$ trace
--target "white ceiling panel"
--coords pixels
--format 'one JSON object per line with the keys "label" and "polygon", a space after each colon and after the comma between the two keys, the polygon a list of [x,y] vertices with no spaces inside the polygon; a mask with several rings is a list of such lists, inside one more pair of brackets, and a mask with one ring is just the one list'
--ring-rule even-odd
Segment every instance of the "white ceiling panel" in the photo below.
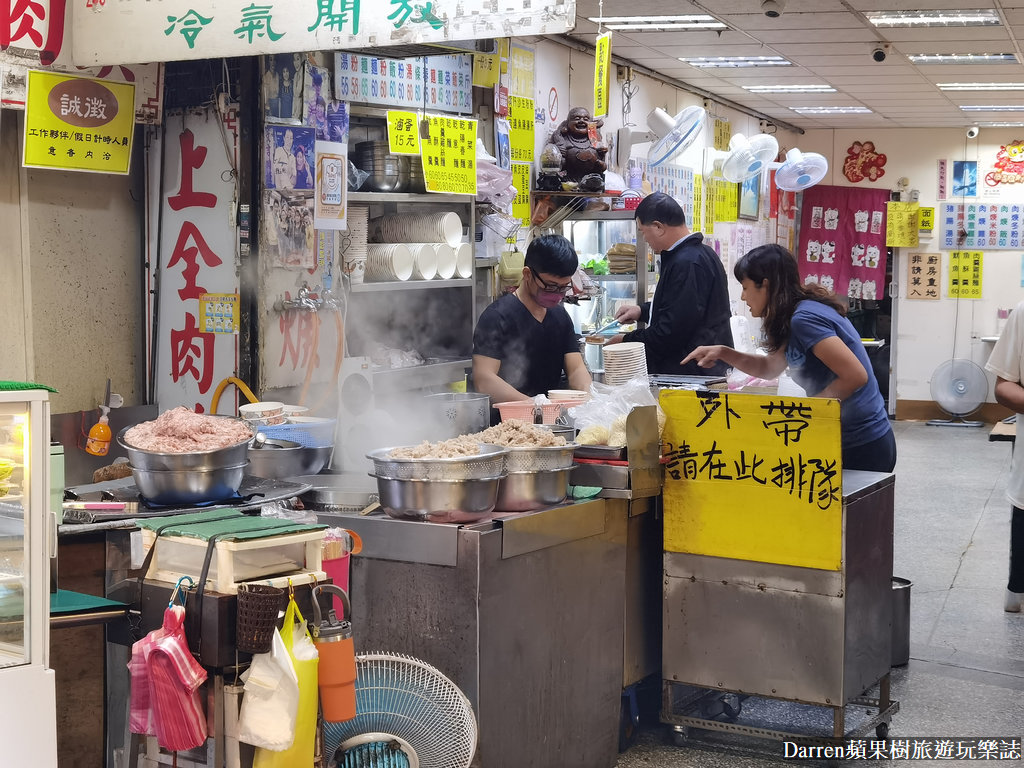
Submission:
{"label": "white ceiling panel", "polygon": [[[1021,42],[1024,38],[1024,0],[824,0],[787,0],[784,13],[774,20],[754,12],[759,0],[630,0],[628,14],[643,16],[706,12],[730,26],[721,33],[702,31],[613,33],[613,55],[662,74],[668,79],[703,90],[802,128],[819,127],[912,125],[916,127],[969,125],[978,121],[1024,119],[1024,113],[963,113],[959,104],[1024,104],[1024,92],[943,92],[935,84],[949,82],[1024,82],[1024,63],[964,65],[914,65],[906,56],[917,53],[1015,53],[1023,59]],[[874,28],[862,15],[869,10],[958,10],[966,8],[999,8],[1008,26],[913,28]],[[681,56],[734,56],[779,55],[794,63],[788,67],[698,69],[678,62]],[[775,84],[829,84],[838,90],[829,94],[751,94],[742,85]],[[799,115],[789,108],[802,105],[866,105],[874,111],[868,115]],[[583,20],[572,36],[592,46],[596,25]],[[578,17],[597,16],[599,0],[577,0]],[[885,62],[872,61],[872,48],[881,41],[891,42]],[[603,4],[606,15],[623,14],[623,4],[609,1]]]}

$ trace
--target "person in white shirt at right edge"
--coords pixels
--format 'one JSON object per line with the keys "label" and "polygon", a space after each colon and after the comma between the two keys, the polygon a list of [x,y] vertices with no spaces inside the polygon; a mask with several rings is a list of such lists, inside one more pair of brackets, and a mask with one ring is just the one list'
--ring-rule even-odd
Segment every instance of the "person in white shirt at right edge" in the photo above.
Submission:
{"label": "person in white shirt at right edge", "polygon": [[[1011,313],[986,365],[986,369],[996,375],[995,395],[997,402],[1019,414],[1024,412],[1024,316],[1024,302],[1020,302]],[[1010,612],[1021,612],[1024,607],[1024,449],[1012,453],[1010,476],[1007,487],[1007,495],[1012,506],[1011,522],[1009,576],[1003,610]],[[1018,428],[1024,423],[1018,417]]]}

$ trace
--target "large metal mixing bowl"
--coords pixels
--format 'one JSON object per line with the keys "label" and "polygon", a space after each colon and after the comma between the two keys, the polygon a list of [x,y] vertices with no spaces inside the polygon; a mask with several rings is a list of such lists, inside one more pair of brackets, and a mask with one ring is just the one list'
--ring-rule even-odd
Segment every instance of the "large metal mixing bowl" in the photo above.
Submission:
{"label": "large metal mixing bowl", "polygon": [[333,453],[333,446],[319,447],[308,447],[293,441],[273,439],[266,439],[261,443],[257,439],[248,451],[249,464],[247,474],[272,479],[288,478],[301,475],[316,475],[328,464]]}
{"label": "large metal mixing bowl", "polygon": [[129,463],[133,468],[147,470],[207,470],[225,467],[234,467],[244,464],[247,460],[249,442],[255,434],[255,428],[241,419],[225,416],[218,416],[218,418],[230,418],[245,425],[250,433],[250,437],[243,441],[226,447],[212,450],[183,453],[174,453],[156,452],[137,448],[127,443],[124,438],[125,434],[133,425],[126,426],[118,432],[116,439],[119,445],[123,447],[127,453]]}
{"label": "large metal mixing bowl", "polygon": [[566,468],[533,472],[512,472],[500,481],[495,505],[495,509],[502,511],[520,512],[533,510],[561,503],[568,495],[569,478],[574,465]]}
{"label": "large metal mixing bowl", "polygon": [[507,450],[502,446],[484,443],[479,443],[479,454],[446,458],[393,458],[390,454],[395,448],[381,448],[366,455],[374,462],[374,475],[386,478],[455,481],[496,477],[504,474],[504,458]]}
{"label": "large metal mixing bowl", "polygon": [[135,483],[143,497],[151,503],[163,505],[187,505],[227,500],[235,495],[242,482],[247,462],[236,465],[211,468],[195,468],[171,470],[132,468]]}
{"label": "large metal mixing bowl", "polygon": [[494,509],[501,476],[468,480],[450,481],[399,479],[377,476],[378,493],[381,505],[390,517],[433,522],[457,523],[478,521],[490,515]]}

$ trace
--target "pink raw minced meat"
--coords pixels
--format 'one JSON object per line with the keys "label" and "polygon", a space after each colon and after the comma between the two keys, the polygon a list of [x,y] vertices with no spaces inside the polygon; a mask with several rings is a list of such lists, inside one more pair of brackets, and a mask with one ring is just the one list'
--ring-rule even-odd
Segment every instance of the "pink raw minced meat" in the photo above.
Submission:
{"label": "pink raw minced meat", "polygon": [[124,439],[130,446],[143,450],[162,453],[188,453],[209,451],[231,446],[250,439],[252,435],[251,428],[240,420],[196,413],[184,407],[178,407],[162,413],[156,420],[138,424],[125,432]]}

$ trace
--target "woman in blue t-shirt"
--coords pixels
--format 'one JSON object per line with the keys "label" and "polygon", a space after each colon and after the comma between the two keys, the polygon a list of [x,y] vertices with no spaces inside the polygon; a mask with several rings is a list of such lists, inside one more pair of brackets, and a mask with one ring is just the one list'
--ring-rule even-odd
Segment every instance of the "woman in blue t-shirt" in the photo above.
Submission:
{"label": "woman in blue t-shirt", "polygon": [[777,245],[769,244],[752,249],[735,264],[734,273],[743,286],[742,297],[755,317],[761,317],[766,356],[745,354],[723,345],[697,347],[682,363],[695,359],[701,367],[709,367],[718,359],[751,375],[767,379],[776,377],[788,367],[795,381],[811,396],[838,399],[841,404],[842,456],[843,468],[889,472],[894,468],[896,460],[895,438],[878,385],[859,335],[845,315],[847,306],[836,295],[815,283],[803,284],[800,279],[797,261],[789,251]]}

